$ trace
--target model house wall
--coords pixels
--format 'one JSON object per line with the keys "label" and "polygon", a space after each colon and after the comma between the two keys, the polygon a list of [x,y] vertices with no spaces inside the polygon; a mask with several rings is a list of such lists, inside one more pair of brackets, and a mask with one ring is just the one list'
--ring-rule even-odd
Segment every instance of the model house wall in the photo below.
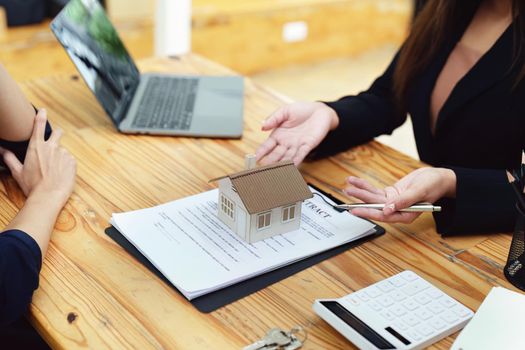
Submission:
{"label": "model house wall", "polygon": [[[278,207],[268,211],[271,215],[270,226],[260,229],[258,228],[259,216],[267,212],[260,213],[251,215],[250,221],[251,223],[249,231],[250,238],[246,241],[253,242],[271,237],[280,234],[292,231],[299,229],[301,220],[301,212],[302,202],[298,202],[294,204],[282,207]],[[283,223],[283,208],[294,207],[294,218]]]}
{"label": "model house wall", "polygon": [[[224,178],[219,181],[219,190],[218,215],[222,222],[226,224],[230,229],[246,241],[252,243],[276,235],[299,229],[300,225],[301,211],[302,202],[298,202],[294,204],[281,207],[274,208],[268,211],[249,215],[240,197],[234,189],[230,178]],[[258,228],[259,215],[263,215],[270,212],[270,225],[260,229]],[[233,209],[227,204],[223,203],[222,196],[233,203]],[[283,220],[283,212],[286,208],[286,215],[287,220]],[[233,218],[225,213],[229,211],[233,212]],[[293,212],[293,219],[289,218]],[[223,208],[224,204],[226,207],[226,212]]]}
{"label": "model house wall", "polygon": [[217,181],[219,185],[218,208],[218,218],[245,241],[251,243],[277,235],[300,229],[302,202],[306,199],[311,198],[312,194],[304,180],[292,161],[285,161],[270,165],[255,168],[255,156],[249,154],[246,158],[246,169],[240,172],[213,179],[209,182]]}
{"label": "model house wall", "polygon": [[[219,219],[229,227],[233,232],[237,233],[240,237],[249,242],[248,235],[250,231],[250,217],[240,197],[233,189],[232,182],[228,177],[219,180],[219,190],[218,213]],[[222,205],[221,196],[224,196],[234,204],[233,213],[234,211],[233,219],[222,210]]]}

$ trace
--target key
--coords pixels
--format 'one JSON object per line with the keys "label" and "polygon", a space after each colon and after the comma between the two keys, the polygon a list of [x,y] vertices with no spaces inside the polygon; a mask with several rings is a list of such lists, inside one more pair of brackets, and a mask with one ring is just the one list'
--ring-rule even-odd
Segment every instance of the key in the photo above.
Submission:
{"label": "key", "polygon": [[301,348],[303,344],[299,339],[294,339],[290,344],[283,347],[283,350],[295,350]]}
{"label": "key", "polygon": [[292,340],[288,334],[278,328],[273,328],[268,332],[264,338],[258,341],[254,342],[254,343],[243,348],[243,350],[253,350],[274,349],[278,349],[290,344]]}
{"label": "key", "polygon": [[278,328],[274,328],[269,331],[266,337],[270,342],[278,347],[282,347],[287,345],[291,343],[292,339],[291,334],[288,333]]}
{"label": "key", "polygon": [[[295,350],[301,348],[304,342],[306,341],[307,337],[307,330],[300,326],[296,326],[286,334],[291,338],[291,343],[287,345],[282,348],[284,350]],[[302,335],[302,339],[299,339],[295,334],[299,334],[300,332]]]}

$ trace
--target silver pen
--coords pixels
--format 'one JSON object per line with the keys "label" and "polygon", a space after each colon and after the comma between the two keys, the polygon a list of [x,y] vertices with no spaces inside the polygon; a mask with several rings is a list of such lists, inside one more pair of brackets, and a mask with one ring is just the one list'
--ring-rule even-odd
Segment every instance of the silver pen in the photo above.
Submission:
{"label": "silver pen", "polygon": [[[435,206],[430,203],[417,203],[407,208],[399,210],[401,212],[441,212],[442,208],[439,206]],[[334,208],[347,210],[350,209],[363,208],[372,209],[383,210],[386,204],[380,204],[358,203],[354,204],[347,204],[335,205]]]}

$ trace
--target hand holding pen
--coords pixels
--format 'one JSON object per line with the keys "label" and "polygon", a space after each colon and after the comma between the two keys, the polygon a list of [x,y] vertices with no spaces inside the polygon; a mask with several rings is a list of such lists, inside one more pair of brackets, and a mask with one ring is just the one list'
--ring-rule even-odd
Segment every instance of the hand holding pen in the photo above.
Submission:
{"label": "hand holding pen", "polygon": [[[456,191],[456,178],[455,174],[452,170],[443,168],[422,168],[414,171],[404,177],[396,183],[383,189],[376,188],[366,181],[362,179],[354,177],[350,177],[346,180],[349,186],[344,189],[345,194],[366,203],[385,204],[382,210],[367,208],[357,208],[351,209],[352,214],[357,216],[376,221],[395,223],[411,223],[420,215],[422,211],[415,212],[411,211],[403,211],[415,204],[428,203],[433,203],[441,198],[446,197],[454,198]],[[432,207],[427,207],[429,211],[437,211],[442,208]]]}

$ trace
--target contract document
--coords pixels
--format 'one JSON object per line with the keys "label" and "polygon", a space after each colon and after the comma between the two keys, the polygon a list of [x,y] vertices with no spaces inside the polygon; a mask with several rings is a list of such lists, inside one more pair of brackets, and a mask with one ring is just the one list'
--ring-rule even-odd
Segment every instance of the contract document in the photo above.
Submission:
{"label": "contract document", "polygon": [[217,218],[218,190],[213,190],[150,208],[112,215],[111,224],[151,262],[185,297],[190,300],[289,264],[361,238],[375,232],[375,224],[356,217],[347,212],[338,212],[324,201],[333,202],[322,194],[311,188],[316,195],[302,204],[301,226],[298,230],[279,235],[251,244],[245,242]]}

